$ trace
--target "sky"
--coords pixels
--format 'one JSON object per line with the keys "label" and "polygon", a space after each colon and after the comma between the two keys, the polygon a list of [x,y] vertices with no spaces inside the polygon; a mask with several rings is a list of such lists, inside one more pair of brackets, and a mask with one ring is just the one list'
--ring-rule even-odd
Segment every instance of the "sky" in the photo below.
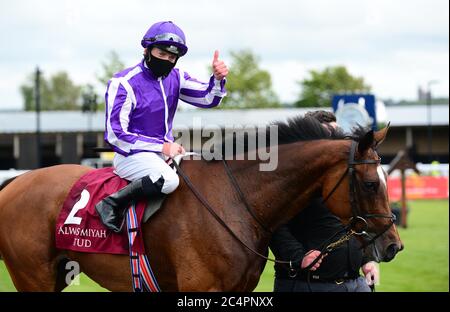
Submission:
{"label": "sky", "polygon": [[76,1],[62,0],[18,0],[12,1],[0,0],[0,109],[21,109],[24,105],[18,88],[38,65],[46,77],[64,69],[77,84],[95,83],[97,91],[103,94],[105,87],[97,83],[96,76],[101,73],[101,64],[112,49],[128,67],[138,63],[142,55],[140,41],[148,28],[156,21],[170,20],[182,28],[186,34],[189,53],[178,62],[178,66],[200,80],[207,80],[210,74],[206,67],[212,62],[214,50],[219,49],[221,59],[230,65],[230,51],[249,49],[259,57],[261,68],[270,71],[274,89],[281,101],[287,103],[295,101],[301,91],[298,81],[307,78],[310,70],[321,70],[329,66],[345,65],[352,75],[363,76],[378,99],[415,100],[419,86],[426,88],[429,81],[435,81],[431,86],[433,97],[449,97],[449,0],[280,0],[276,1],[256,0],[199,1],[193,0],[148,1],[140,0],[80,0]]}

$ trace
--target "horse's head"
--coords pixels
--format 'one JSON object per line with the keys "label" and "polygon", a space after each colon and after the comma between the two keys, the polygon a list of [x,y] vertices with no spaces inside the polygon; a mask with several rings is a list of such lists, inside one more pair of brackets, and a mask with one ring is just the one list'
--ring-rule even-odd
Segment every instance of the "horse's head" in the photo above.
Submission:
{"label": "horse's head", "polygon": [[349,150],[348,158],[339,165],[329,169],[325,177],[323,187],[323,195],[330,210],[343,221],[359,233],[358,237],[371,251],[374,258],[379,261],[387,262],[393,259],[398,251],[402,250],[403,246],[394,223],[394,217],[391,211],[388,198],[386,174],[380,165],[380,159],[377,153],[376,149],[386,137],[388,127],[376,132],[370,131],[359,138],[358,142],[354,141],[348,142]]}

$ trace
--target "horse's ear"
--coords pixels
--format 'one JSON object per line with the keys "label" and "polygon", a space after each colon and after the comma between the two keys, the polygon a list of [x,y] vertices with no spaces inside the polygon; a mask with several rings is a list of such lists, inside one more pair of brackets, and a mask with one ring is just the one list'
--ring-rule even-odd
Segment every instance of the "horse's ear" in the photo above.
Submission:
{"label": "horse's ear", "polygon": [[358,151],[360,155],[364,155],[367,150],[373,146],[374,140],[374,132],[373,130],[369,130],[359,142],[358,145]]}
{"label": "horse's ear", "polygon": [[375,146],[373,147],[376,147],[382,143],[386,137],[388,131],[390,126],[390,122],[389,122],[386,127],[380,130],[375,132],[374,134]]}

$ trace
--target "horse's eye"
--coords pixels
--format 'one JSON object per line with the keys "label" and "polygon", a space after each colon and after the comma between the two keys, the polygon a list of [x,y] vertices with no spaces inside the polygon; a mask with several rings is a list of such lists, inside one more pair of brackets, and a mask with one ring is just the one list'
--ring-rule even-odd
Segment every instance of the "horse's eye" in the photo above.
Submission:
{"label": "horse's eye", "polygon": [[364,181],[363,184],[365,189],[368,191],[372,192],[376,192],[377,191],[379,186],[379,182],[377,181]]}

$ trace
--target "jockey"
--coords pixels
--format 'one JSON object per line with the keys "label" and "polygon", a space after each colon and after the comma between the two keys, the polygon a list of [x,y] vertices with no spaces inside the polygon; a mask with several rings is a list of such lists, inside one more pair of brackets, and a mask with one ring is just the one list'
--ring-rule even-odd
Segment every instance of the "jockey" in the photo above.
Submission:
{"label": "jockey", "polygon": [[178,68],[174,68],[179,58],[186,54],[188,49],[183,31],[171,21],[163,21],[152,25],[143,37],[141,44],[144,49],[144,58],[139,64],[115,74],[108,84],[106,94],[106,120],[105,141],[116,151],[113,162],[117,175],[132,182],[129,185],[104,199],[96,205],[96,209],[105,225],[116,232],[120,232],[123,225],[125,212],[133,200],[154,197],[161,193],[167,194],[173,192],[179,184],[178,174],[165,162],[165,157],[174,157],[185,152],[184,148],[175,142],[172,133],[172,123],[177,107],[178,99],[197,107],[208,108],[218,106],[225,94],[225,78],[228,73],[227,65],[218,59],[218,51],[214,52],[213,67],[213,74],[207,83],[200,82]]}

